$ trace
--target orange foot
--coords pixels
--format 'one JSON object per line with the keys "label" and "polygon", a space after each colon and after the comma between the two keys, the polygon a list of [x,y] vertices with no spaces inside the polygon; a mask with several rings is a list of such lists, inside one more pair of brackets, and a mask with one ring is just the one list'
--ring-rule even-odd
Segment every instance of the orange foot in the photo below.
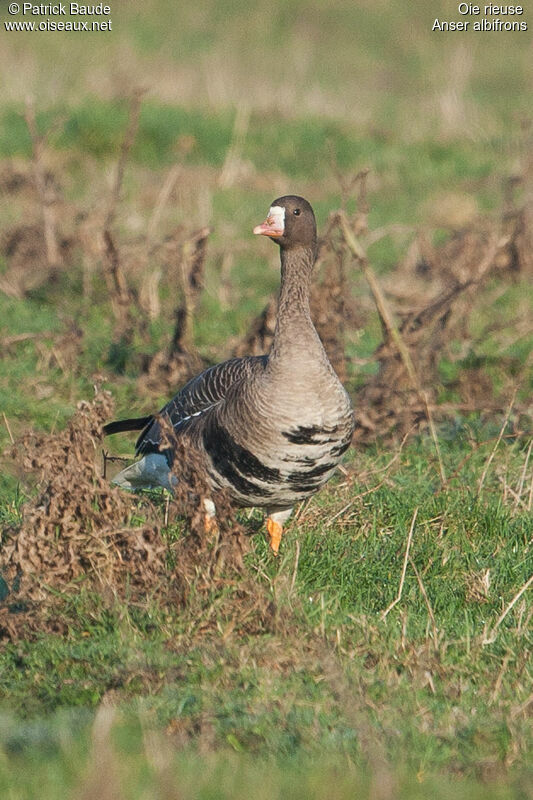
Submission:
{"label": "orange foot", "polygon": [[270,538],[270,546],[275,556],[278,556],[279,548],[283,531],[283,528],[281,524],[275,521],[268,517],[266,523],[268,533]]}
{"label": "orange foot", "polygon": [[216,518],[206,513],[204,519],[204,530],[206,534],[216,534],[218,531],[218,526]]}

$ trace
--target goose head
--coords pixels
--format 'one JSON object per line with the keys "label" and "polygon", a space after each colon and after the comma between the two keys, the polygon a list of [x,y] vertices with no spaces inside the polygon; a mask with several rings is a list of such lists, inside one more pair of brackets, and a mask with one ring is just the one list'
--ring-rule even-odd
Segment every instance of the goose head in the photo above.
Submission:
{"label": "goose head", "polygon": [[316,252],[317,238],[316,222],[313,210],[309,202],[302,197],[294,195],[287,195],[277,199],[272,203],[265,221],[253,229],[254,234],[267,236],[277,243],[283,251],[300,247],[310,248]]}

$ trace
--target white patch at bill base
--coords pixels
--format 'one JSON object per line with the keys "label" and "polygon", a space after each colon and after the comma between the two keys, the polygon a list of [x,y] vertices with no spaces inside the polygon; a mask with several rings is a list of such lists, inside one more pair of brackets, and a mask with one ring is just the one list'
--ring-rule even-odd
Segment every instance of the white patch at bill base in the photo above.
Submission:
{"label": "white patch at bill base", "polygon": [[278,230],[284,230],[285,224],[285,208],[280,206],[273,206],[269,208],[268,219],[273,221],[274,227]]}

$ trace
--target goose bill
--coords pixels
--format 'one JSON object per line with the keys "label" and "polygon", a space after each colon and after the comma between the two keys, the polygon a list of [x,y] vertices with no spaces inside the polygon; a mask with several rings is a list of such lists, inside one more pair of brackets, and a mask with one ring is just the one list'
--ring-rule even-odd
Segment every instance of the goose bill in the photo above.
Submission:
{"label": "goose bill", "polygon": [[266,221],[252,229],[254,234],[263,235],[276,238],[282,236],[284,233],[285,209],[281,207],[274,206],[270,208]]}

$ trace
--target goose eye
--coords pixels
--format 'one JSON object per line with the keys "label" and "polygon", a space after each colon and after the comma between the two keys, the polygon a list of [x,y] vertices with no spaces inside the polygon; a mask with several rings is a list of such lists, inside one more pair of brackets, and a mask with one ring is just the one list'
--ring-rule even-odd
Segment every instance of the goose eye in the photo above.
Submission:
{"label": "goose eye", "polygon": [[293,213],[295,216],[299,216],[301,213],[300,209],[294,209]]}

